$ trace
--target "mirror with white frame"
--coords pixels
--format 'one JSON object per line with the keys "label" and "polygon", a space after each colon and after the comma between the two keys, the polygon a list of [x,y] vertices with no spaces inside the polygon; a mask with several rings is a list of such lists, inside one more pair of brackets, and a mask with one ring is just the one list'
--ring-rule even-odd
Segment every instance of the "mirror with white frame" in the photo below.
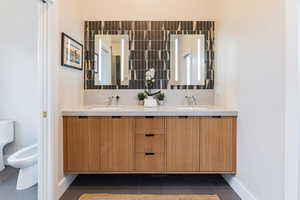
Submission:
{"label": "mirror with white frame", "polygon": [[172,85],[205,85],[205,79],[207,71],[205,63],[205,35],[201,34],[190,34],[188,35],[171,35],[171,70],[170,68],[171,74],[169,84]]}
{"label": "mirror with white frame", "polygon": [[95,56],[94,58],[95,68],[94,85],[115,85],[119,86],[124,85],[129,85],[129,51],[128,53],[129,45],[129,40],[128,35],[95,35]]}

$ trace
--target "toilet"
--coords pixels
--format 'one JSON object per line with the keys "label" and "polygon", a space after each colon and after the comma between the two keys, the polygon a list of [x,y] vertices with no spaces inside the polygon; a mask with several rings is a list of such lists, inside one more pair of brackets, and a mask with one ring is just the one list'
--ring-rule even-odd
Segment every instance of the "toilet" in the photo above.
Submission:
{"label": "toilet", "polygon": [[24,190],[31,187],[36,184],[37,184],[38,178],[38,165],[37,167],[38,161],[38,146],[39,145],[35,144],[28,147],[22,149],[10,156],[9,156],[8,160],[8,164],[13,167],[16,168],[20,168],[19,172],[16,189],[19,190]]}
{"label": "toilet", "polygon": [[14,121],[12,120],[0,120],[0,171],[4,170],[5,168],[4,159],[3,150],[6,145],[14,141]]}

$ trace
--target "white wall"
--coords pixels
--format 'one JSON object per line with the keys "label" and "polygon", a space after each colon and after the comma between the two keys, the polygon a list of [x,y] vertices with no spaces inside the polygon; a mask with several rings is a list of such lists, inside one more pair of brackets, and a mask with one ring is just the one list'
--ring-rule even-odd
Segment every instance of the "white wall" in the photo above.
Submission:
{"label": "white wall", "polygon": [[215,3],[211,0],[179,0],[181,1],[167,0],[162,1],[160,0],[125,0],[85,0],[85,5],[83,8],[84,11],[83,14],[85,20],[90,20],[95,21],[100,20],[213,20],[215,15],[214,9]]}
{"label": "white wall", "polygon": [[227,177],[232,186],[238,191],[243,200],[264,200],[268,199],[277,200],[284,200],[285,166],[285,94],[286,96],[285,86],[285,0],[253,0],[249,1],[231,0],[219,1],[218,18],[218,29],[217,68],[216,93],[216,103],[235,106],[239,109],[238,126],[238,174],[234,177]]}
{"label": "white wall", "polygon": [[56,44],[54,48],[56,63],[54,67],[58,67],[57,68],[56,74],[58,77],[56,88],[57,94],[57,118],[58,122],[57,127],[58,129],[56,137],[56,140],[58,148],[56,149],[57,165],[57,175],[56,179],[57,183],[62,183],[62,181],[66,181],[63,171],[63,139],[62,135],[63,127],[62,121],[61,110],[68,108],[75,108],[79,106],[83,105],[83,90],[84,86],[83,75],[83,71],[78,70],[64,67],[61,66],[60,61],[60,49],[61,33],[64,32],[82,44],[84,40],[84,30],[84,24],[81,13],[83,6],[83,1],[77,0],[62,0],[55,2],[55,8],[57,16],[56,23],[58,25],[56,28],[56,35],[54,40]]}
{"label": "white wall", "polygon": [[[104,105],[108,103],[108,98],[112,96],[120,96],[119,104],[124,105],[133,105],[138,103],[137,94],[139,92],[143,92],[143,90],[108,90],[106,89],[101,91],[97,90],[85,90],[84,94],[84,104],[90,106],[100,105]],[[190,96],[191,95],[195,96],[198,101],[198,104],[203,105],[214,105],[214,99],[215,97],[214,90],[162,90],[166,96],[165,101],[165,105],[183,105],[187,104],[187,99],[186,101],[185,96]],[[116,104],[116,100],[114,98],[113,104]]]}
{"label": "white wall", "polygon": [[299,96],[299,80],[300,76],[299,61],[297,57],[299,57],[299,29],[298,25],[299,21],[298,13],[297,0],[286,0],[286,59],[286,64],[285,73],[286,83],[285,104],[286,108],[285,117],[285,190],[285,200],[299,200],[300,196],[298,193],[300,180],[299,177],[299,168],[298,157],[300,148],[299,145],[299,131],[300,125],[299,113],[300,109],[299,104],[300,101]]}
{"label": "white wall", "polygon": [[10,154],[24,147],[37,142],[38,127],[39,121],[39,87],[37,59],[37,33],[38,27],[37,0],[29,0],[25,2],[17,0],[11,0],[2,3],[0,7],[0,23],[2,26],[0,33],[0,42],[1,46],[0,51],[0,118],[8,118],[16,120],[15,129],[15,142],[7,146],[6,154]]}
{"label": "white wall", "polygon": [[[80,8],[84,20],[212,20],[217,19],[217,42],[216,103],[236,107],[240,110],[238,122],[238,174],[234,177],[227,177],[228,180],[239,193],[244,200],[263,200],[267,199],[278,200],[284,199],[285,193],[284,189],[287,171],[285,164],[285,146],[287,126],[287,110],[291,111],[291,107],[285,105],[290,99],[294,97],[293,92],[288,90],[295,80],[293,72],[286,69],[286,40],[289,35],[284,31],[289,29],[285,23],[285,2],[294,0],[250,0],[246,1],[234,0],[221,1],[205,0],[195,0],[179,1],[167,0],[163,1],[157,0],[148,1],[134,0],[113,0],[109,1],[99,0],[87,0],[69,4],[64,0],[60,13],[60,26],[65,28],[65,31],[75,32],[73,36],[80,41],[80,36],[75,35],[80,18]],[[59,94],[66,98],[61,99],[60,108],[76,106],[82,104],[80,73],[72,70],[62,70],[60,78],[61,89]],[[58,177],[58,181],[63,177],[60,157]],[[59,155],[63,155],[60,146]],[[291,82],[285,80],[292,77]],[[291,95],[286,97],[287,92]]]}

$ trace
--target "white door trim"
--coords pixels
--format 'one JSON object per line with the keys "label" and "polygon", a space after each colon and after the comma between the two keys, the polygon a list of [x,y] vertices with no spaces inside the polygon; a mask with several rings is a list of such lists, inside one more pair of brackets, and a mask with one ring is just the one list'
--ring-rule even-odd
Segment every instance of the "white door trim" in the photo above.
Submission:
{"label": "white door trim", "polygon": [[49,81],[50,80],[49,57],[49,33],[49,9],[50,5],[44,0],[38,2],[39,23],[38,26],[38,56],[39,79],[40,101],[40,128],[38,140],[39,148],[39,157],[38,161],[39,165],[38,172],[38,200],[54,200],[54,174],[53,149],[52,149],[54,142],[53,136],[54,130],[54,122],[53,118],[54,114],[51,102],[51,85]]}

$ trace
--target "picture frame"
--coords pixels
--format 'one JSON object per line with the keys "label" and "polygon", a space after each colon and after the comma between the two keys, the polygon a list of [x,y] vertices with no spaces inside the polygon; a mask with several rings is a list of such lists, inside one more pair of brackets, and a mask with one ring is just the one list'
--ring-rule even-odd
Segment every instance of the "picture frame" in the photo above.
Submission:
{"label": "picture frame", "polygon": [[65,67],[74,68],[72,69],[82,70],[83,68],[83,45],[71,37],[64,33],[62,33],[61,38],[61,65]]}
{"label": "picture frame", "polygon": [[99,60],[99,56],[96,52],[94,55],[94,72],[97,73],[98,73]]}

